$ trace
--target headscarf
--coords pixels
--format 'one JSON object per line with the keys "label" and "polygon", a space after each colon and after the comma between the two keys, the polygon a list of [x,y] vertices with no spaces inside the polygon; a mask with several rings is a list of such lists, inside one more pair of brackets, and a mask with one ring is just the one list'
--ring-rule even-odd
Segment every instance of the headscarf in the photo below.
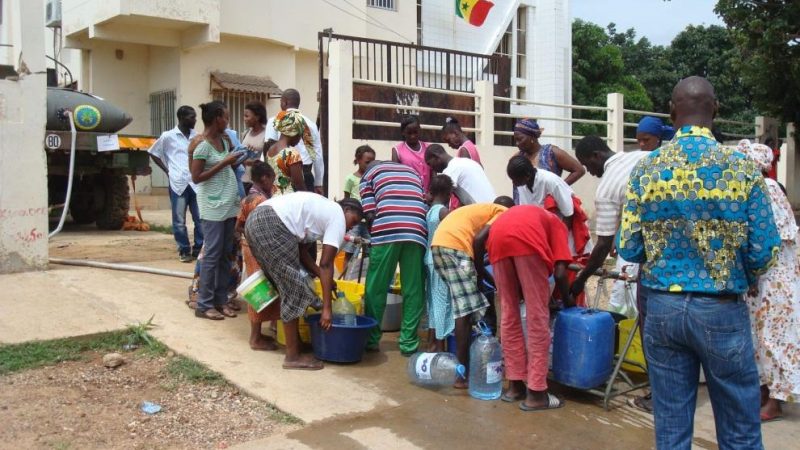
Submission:
{"label": "headscarf", "polygon": [[305,146],[313,158],[313,140],[311,136],[311,132],[301,112],[297,109],[292,108],[280,112],[275,116],[274,125],[275,130],[284,135],[291,137],[302,135]]}
{"label": "headscarf", "polygon": [[640,121],[637,127],[636,133],[644,133],[653,135],[659,138],[659,140],[670,140],[675,134],[674,128],[663,124],[662,120],[656,117],[650,116],[645,116]]}
{"label": "headscarf", "polygon": [[773,159],[773,152],[769,147],[763,144],[755,143],[751,143],[751,141],[747,139],[742,139],[737,146],[737,150],[745,154],[750,160],[754,161],[762,172],[768,171],[771,168]]}
{"label": "headscarf", "polygon": [[544,129],[540,127],[535,119],[529,119],[525,118],[527,119],[522,119],[516,122],[514,128],[514,132],[518,131],[529,136],[533,137],[538,139],[541,135]]}

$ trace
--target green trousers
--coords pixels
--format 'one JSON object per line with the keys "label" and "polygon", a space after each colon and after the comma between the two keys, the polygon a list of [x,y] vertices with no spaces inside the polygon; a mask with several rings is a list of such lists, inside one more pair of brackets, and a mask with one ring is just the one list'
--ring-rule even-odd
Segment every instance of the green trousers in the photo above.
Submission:
{"label": "green trousers", "polygon": [[420,341],[417,331],[424,306],[424,260],[425,248],[419,244],[408,242],[375,245],[370,251],[369,265],[366,278],[365,307],[366,316],[374,318],[378,321],[378,326],[371,331],[367,344],[368,348],[377,348],[382,335],[380,325],[382,321],[387,301],[387,294],[398,264],[400,265],[400,276],[403,301],[403,314],[399,342],[400,351],[404,353],[412,353],[418,349]]}

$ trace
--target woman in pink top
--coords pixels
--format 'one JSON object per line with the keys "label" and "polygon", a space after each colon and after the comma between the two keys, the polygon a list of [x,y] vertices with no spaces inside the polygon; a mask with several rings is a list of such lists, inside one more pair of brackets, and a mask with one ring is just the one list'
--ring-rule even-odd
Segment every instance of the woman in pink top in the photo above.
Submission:
{"label": "woman in pink top", "polygon": [[473,142],[469,140],[461,128],[460,125],[456,119],[448,117],[445,124],[442,129],[442,140],[452,148],[457,150],[457,157],[469,158],[477,162],[482,165],[477,148]]}
{"label": "woman in pink top", "polygon": [[403,118],[400,125],[401,133],[404,140],[392,147],[392,161],[408,166],[418,174],[422,180],[422,187],[426,193],[429,187],[431,176],[431,170],[425,160],[425,152],[429,144],[419,140],[419,136],[421,129],[419,120],[416,116],[410,115]]}

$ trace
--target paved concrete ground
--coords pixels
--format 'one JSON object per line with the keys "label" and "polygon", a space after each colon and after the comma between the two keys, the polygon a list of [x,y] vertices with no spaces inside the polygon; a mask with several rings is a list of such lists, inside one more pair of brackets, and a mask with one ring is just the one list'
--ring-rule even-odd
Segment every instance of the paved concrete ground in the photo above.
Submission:
{"label": "paved concrete ground", "polygon": [[[399,355],[394,334],[387,335],[380,353],[367,355],[362,363],[354,365],[329,365],[321,372],[288,372],[281,369],[282,354],[275,352],[253,352],[247,347],[248,324],[245,316],[214,322],[195,318],[184,304],[188,282],[182,279],[104,270],[55,266],[48,272],[0,276],[0,344],[88,334],[115,329],[155,316],[156,329],[152,333],[173,350],[203,362],[246,391],[305,421],[309,425],[296,432],[238,446],[242,448],[390,448],[394,449],[462,447],[561,448],[652,448],[652,418],[617,401],[610,412],[605,412],[594,397],[576,391],[562,391],[568,402],[565,408],[550,412],[521,413],[514,404],[473,400],[464,392],[427,390],[408,384],[405,372],[406,359]],[[53,255],[64,254],[87,258],[145,264],[152,267],[189,271],[193,266],[177,262],[171,237],[167,234],[126,232],[98,233],[86,228],[58,235],[51,244]],[[793,405],[786,409],[788,420],[764,425],[765,445],[772,449],[794,448],[800,439],[800,409]],[[705,389],[701,390],[697,413],[695,443],[698,448],[716,448],[711,412]]]}

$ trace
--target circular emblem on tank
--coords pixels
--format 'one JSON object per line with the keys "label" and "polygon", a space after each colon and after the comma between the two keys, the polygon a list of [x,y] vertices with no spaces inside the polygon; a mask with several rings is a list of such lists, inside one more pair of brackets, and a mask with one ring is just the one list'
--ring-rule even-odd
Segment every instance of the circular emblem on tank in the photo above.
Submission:
{"label": "circular emblem on tank", "polygon": [[86,131],[94,129],[100,124],[101,118],[101,113],[96,107],[89,105],[78,105],[74,111],[74,121],[77,128]]}

